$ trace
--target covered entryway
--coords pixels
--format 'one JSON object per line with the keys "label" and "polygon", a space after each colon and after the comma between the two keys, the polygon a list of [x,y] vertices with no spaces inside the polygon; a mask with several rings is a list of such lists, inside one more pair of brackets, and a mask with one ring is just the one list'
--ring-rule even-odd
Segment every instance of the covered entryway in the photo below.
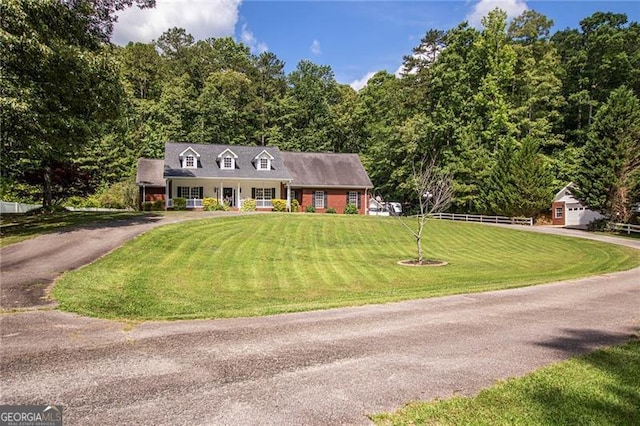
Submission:
{"label": "covered entryway", "polygon": [[223,187],[223,202],[229,206],[232,207],[236,207],[236,203],[235,190],[234,188],[227,187]]}

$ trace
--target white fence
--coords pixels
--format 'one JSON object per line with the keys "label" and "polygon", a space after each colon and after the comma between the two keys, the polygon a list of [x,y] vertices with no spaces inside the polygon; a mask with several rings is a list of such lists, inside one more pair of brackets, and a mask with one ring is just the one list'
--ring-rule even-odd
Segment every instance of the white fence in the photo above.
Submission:
{"label": "white fence", "polygon": [[533,226],[533,218],[516,217],[496,216],[477,215],[469,214],[438,213],[436,213],[429,216],[437,219],[450,220],[486,223],[491,223]]}
{"label": "white fence", "polygon": [[14,202],[10,202],[0,201],[0,213],[6,214],[7,213],[25,213],[32,210],[42,207],[42,205],[29,204]]}
{"label": "white fence", "polygon": [[640,225],[635,225],[619,223],[609,223],[608,228],[615,231],[622,232],[627,234],[636,233],[640,233]]}

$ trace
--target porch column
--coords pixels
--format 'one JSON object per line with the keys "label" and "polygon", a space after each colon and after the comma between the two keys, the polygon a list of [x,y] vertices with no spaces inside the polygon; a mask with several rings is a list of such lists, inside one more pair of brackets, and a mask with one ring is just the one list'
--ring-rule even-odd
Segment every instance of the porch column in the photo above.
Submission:
{"label": "porch column", "polygon": [[224,202],[223,195],[223,183],[221,180],[218,196],[218,202],[221,206]]}
{"label": "porch column", "polygon": [[364,205],[364,215],[367,215],[368,213],[369,207],[369,203],[367,193],[368,189],[366,188],[365,187],[364,196],[364,201],[363,199]]}
{"label": "porch column", "polygon": [[240,204],[240,184],[238,181],[236,195],[236,200],[235,205],[236,203],[236,208],[240,209],[241,205]]}
{"label": "porch column", "polygon": [[291,212],[291,191],[290,182],[287,182],[286,185],[286,193],[287,191],[286,200],[286,205],[287,211]]}
{"label": "porch column", "polygon": [[165,210],[168,210],[169,204],[169,189],[171,180],[167,179],[165,181]]}

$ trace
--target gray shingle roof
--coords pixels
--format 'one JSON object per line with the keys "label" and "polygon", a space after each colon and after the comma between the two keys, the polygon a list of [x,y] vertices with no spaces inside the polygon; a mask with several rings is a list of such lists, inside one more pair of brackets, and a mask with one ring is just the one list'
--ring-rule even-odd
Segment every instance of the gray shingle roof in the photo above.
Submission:
{"label": "gray shingle roof", "polygon": [[289,170],[293,181],[291,186],[318,187],[338,187],[373,188],[372,183],[357,154],[314,153],[282,152],[282,157],[285,167]]}
{"label": "gray shingle roof", "polygon": [[[290,180],[290,174],[283,164],[281,157],[281,153],[277,147],[226,145],[219,145],[184,143],[165,143],[165,160],[164,177],[196,177],[271,180]],[[179,155],[190,147],[200,155],[197,168],[191,169],[182,168]],[[229,149],[238,156],[235,169],[229,170],[221,169],[218,162],[218,155],[222,153]],[[271,163],[271,170],[257,170],[253,162],[255,157],[265,150],[274,157]]]}
{"label": "gray shingle roof", "polygon": [[164,165],[164,160],[160,159],[156,159],[138,158],[137,168],[136,183],[140,185],[163,187],[165,186],[165,181],[163,177]]}

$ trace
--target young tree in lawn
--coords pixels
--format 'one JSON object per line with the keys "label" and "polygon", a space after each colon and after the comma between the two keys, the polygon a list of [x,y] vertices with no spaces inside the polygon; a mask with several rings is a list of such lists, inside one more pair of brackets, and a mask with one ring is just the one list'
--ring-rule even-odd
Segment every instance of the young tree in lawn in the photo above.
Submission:
{"label": "young tree in lawn", "polygon": [[453,196],[453,177],[451,173],[440,169],[436,164],[436,156],[429,158],[425,158],[418,164],[414,166],[410,183],[417,198],[419,209],[416,219],[416,228],[411,227],[402,217],[397,216],[400,221],[411,233],[416,240],[417,254],[416,264],[421,265],[425,263],[424,255],[422,245],[422,238],[428,216],[443,211],[448,207]]}

